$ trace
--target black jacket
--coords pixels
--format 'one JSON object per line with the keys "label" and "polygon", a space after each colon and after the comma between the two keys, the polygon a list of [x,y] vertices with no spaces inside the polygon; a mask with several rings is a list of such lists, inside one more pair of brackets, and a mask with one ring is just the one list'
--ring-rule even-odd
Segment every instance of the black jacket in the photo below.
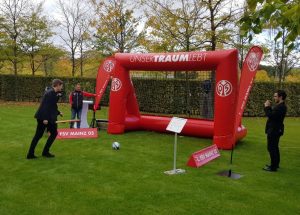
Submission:
{"label": "black jacket", "polygon": [[58,110],[57,101],[58,103],[59,98],[59,94],[55,92],[53,88],[49,89],[51,90],[46,91],[43,97],[40,105],[35,115],[35,118],[39,120],[48,120],[49,123],[54,123],[57,121],[57,117],[60,113]]}
{"label": "black jacket", "polygon": [[74,90],[76,91],[71,92],[70,96],[70,100],[72,108],[78,110],[82,109],[83,103],[84,94],[83,91],[78,91]]}
{"label": "black jacket", "polygon": [[265,113],[268,118],[267,123],[266,121],[265,133],[271,135],[283,135],[284,131],[284,126],[283,122],[287,111],[287,108],[284,102],[282,102],[272,108],[273,107],[265,107],[264,109]]}

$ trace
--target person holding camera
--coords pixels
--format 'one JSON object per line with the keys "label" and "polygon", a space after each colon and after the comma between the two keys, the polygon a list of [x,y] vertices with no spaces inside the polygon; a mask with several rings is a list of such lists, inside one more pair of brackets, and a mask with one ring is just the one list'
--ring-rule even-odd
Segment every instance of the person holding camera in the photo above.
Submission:
{"label": "person holding camera", "polygon": [[44,147],[42,154],[43,157],[51,158],[55,156],[49,152],[50,148],[54,141],[57,135],[57,125],[56,123],[58,115],[63,115],[58,109],[57,103],[59,99],[63,86],[63,82],[57,78],[52,81],[52,87],[45,92],[40,105],[35,115],[37,122],[37,126],[35,134],[33,138],[27,155],[27,159],[33,159],[37,158],[34,153],[36,146],[43,135],[46,127],[50,133],[50,134]]}
{"label": "person holding camera", "polygon": [[[71,120],[73,120],[77,117],[80,120],[83,104],[83,97],[94,97],[97,95],[95,94],[86,92],[81,90],[81,85],[78,83],[77,83],[73,92],[71,92],[69,96],[69,100],[71,107]],[[71,122],[70,124],[70,128],[73,128],[74,124],[74,122]],[[77,122],[77,128],[80,128],[80,122]]]}
{"label": "person holding camera", "polygon": [[267,135],[267,148],[270,155],[271,162],[270,165],[266,165],[263,169],[263,170],[272,172],[276,172],[279,167],[280,160],[279,141],[280,137],[284,134],[284,119],[286,115],[287,111],[287,108],[285,102],[287,95],[284,90],[277,90],[274,94],[274,100],[275,104],[272,108],[271,104],[271,100],[267,100],[264,104],[264,110],[267,117],[268,118],[266,123],[265,132]]}

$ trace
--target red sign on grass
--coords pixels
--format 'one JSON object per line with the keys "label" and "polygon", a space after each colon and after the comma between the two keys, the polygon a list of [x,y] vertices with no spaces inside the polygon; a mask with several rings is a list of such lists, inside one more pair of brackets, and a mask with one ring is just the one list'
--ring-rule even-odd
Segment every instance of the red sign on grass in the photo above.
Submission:
{"label": "red sign on grass", "polygon": [[216,145],[215,144],[206,148],[196,152],[192,154],[187,164],[188,166],[195,167],[199,167],[220,156],[220,154]]}
{"label": "red sign on grass", "polygon": [[58,129],[58,132],[57,139],[69,139],[92,138],[96,138],[98,137],[98,133],[97,128],[85,128],[75,129],[71,129],[67,128],[69,129]]}

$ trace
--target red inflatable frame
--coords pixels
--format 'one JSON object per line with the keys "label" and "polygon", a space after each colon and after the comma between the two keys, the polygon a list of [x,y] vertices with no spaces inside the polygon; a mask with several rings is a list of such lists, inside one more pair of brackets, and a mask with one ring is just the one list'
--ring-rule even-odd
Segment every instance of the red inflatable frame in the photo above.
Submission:
{"label": "red inflatable frame", "polygon": [[162,53],[138,54],[118,53],[113,56],[106,59],[100,66],[98,72],[96,90],[97,96],[95,102],[94,109],[96,110],[108,84],[111,79],[111,86],[109,106],[108,133],[115,134],[120,134],[130,130],[149,130],[161,132],[166,132],[166,128],[172,117],[166,117],[147,115],[141,115],[139,109],[134,87],[130,77],[130,70],[149,71],[201,71],[216,70],[216,75],[214,105],[214,121],[189,118],[181,134],[191,136],[213,138],[213,143],[223,149],[230,149],[235,145],[236,141],[242,138],[246,135],[247,131],[245,127],[241,125],[241,118],[257,68],[262,56],[262,52],[260,48],[255,46],[249,52],[244,63],[242,74],[240,81],[243,86],[239,85],[238,70],[238,53],[237,49],[216,51],[196,52]]}

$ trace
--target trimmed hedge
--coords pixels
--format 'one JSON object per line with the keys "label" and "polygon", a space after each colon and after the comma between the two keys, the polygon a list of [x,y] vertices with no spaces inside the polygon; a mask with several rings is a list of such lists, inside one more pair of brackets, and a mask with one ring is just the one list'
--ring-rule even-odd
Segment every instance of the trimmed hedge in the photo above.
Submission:
{"label": "trimmed hedge", "polygon": [[[200,81],[190,80],[187,87],[187,81],[179,79],[133,79],[133,82],[141,111],[165,114],[175,114],[182,115],[199,116],[202,118],[213,118],[213,104],[212,97],[211,93],[205,93],[203,86],[205,81]],[[210,110],[208,114],[203,114],[203,108],[206,102],[209,110]],[[190,92],[189,94],[188,88],[190,88]]]}
{"label": "trimmed hedge", "polygon": [[[190,95],[187,92],[187,86],[185,80],[159,79],[133,79],[137,97],[141,111],[148,112],[170,114],[195,115],[202,116],[202,111],[204,103],[204,96],[208,101],[208,108],[211,105],[213,96],[204,92],[203,87],[203,81],[189,80]],[[39,101],[42,96],[46,86],[50,86],[53,77],[15,76],[13,75],[0,75],[0,99],[7,101]],[[256,82],[253,87],[244,114],[246,116],[264,116],[263,105],[266,99],[273,100],[273,94],[277,87],[276,83],[270,83]],[[300,83],[284,83],[282,87],[287,93],[288,116],[300,116]],[[60,102],[68,102],[68,95],[73,89],[76,83],[80,82],[84,90],[90,92],[94,92],[95,86],[95,79],[89,78],[61,78],[64,82],[65,94]],[[107,106],[109,102],[109,91],[110,87],[108,86],[103,99],[101,105]],[[214,112],[210,112],[206,118],[212,118]]]}
{"label": "trimmed hedge", "polygon": [[[39,101],[43,94],[46,87],[51,85],[51,81],[55,78],[51,77],[16,76],[12,75],[0,75],[0,99],[7,101]],[[76,83],[80,82],[84,90],[90,92],[94,92],[95,86],[95,80],[87,78],[61,78],[64,82],[64,92],[61,102],[68,102],[68,95],[73,89]]]}
{"label": "trimmed hedge", "polygon": [[[273,101],[273,96],[274,92],[278,89],[278,85],[276,83],[262,82],[256,82],[253,87],[251,93],[250,91],[250,95],[244,114],[246,116],[264,116],[264,110],[263,112],[264,102],[268,99],[272,101]],[[300,83],[283,83],[282,88],[283,89],[284,89],[287,94],[286,102],[288,109],[287,115],[290,116],[300,116]]]}

